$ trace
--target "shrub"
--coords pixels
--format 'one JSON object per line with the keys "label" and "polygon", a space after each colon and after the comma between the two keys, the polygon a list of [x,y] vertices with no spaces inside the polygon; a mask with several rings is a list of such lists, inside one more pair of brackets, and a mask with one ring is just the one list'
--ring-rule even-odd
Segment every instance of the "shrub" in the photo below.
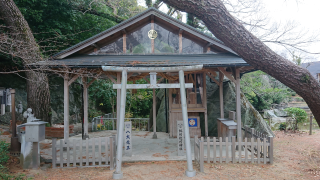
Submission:
{"label": "shrub", "polygon": [[295,119],[295,129],[294,127],[295,131],[297,128],[297,124],[303,122],[307,121],[308,117],[306,111],[302,109],[294,107],[289,107],[291,108],[286,108],[285,111],[289,114],[287,115]]}
{"label": "shrub", "polygon": [[0,141],[0,165],[2,168],[4,164],[5,165],[9,159],[9,143],[7,143],[4,141]]}

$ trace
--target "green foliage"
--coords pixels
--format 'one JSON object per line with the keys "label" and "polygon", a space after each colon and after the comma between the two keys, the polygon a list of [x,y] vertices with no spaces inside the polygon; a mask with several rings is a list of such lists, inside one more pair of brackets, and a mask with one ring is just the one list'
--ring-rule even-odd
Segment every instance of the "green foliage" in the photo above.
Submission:
{"label": "green foliage", "polygon": [[279,130],[285,130],[286,128],[286,123],[280,123],[279,126]]}
{"label": "green foliage", "polygon": [[286,108],[285,111],[289,114],[287,115],[295,119],[296,121],[295,126],[296,124],[295,128],[297,129],[297,124],[300,123],[307,121],[308,117],[308,116],[305,110],[299,108],[293,107],[289,107],[291,108]]}
{"label": "green foliage", "polygon": [[5,165],[9,159],[9,145],[11,144],[4,142],[6,141],[0,141],[0,167],[4,167],[2,166]]}
{"label": "green foliage", "polygon": [[249,73],[244,75],[241,80],[241,88],[247,98],[251,103],[257,110],[270,109],[271,105],[274,104],[280,104],[280,103],[288,101],[292,93],[292,90],[285,86],[281,83],[272,77],[261,71],[254,71],[256,72]]}
{"label": "green foliage", "polygon": [[[93,104],[97,109],[91,107],[89,110],[89,117],[95,117],[100,116],[108,112],[112,112],[112,108],[116,109],[116,90],[113,89],[113,83],[107,80],[98,79],[89,88],[89,97]],[[147,117],[149,114],[152,107],[152,89],[138,89],[136,93],[132,93],[132,90],[127,90],[126,97],[126,113],[132,114],[129,116],[135,118],[138,117]],[[136,80],[136,84],[145,84],[147,83],[144,79]],[[134,82],[128,82],[128,84],[132,84]]]}

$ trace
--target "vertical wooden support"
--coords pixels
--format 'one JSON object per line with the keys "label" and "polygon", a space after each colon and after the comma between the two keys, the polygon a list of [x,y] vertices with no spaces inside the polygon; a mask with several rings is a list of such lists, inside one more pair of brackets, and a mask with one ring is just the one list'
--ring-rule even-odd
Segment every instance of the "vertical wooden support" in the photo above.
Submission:
{"label": "vertical wooden support", "polygon": [[269,136],[269,145],[268,149],[269,147],[268,152],[269,154],[268,155],[270,164],[273,164],[273,136]]}
{"label": "vertical wooden support", "polygon": [[110,158],[110,162],[111,160],[111,154],[109,154],[109,146],[110,148],[108,141],[109,143],[109,137],[106,137],[105,140],[105,155],[106,155],[105,159],[105,163],[108,164],[109,164],[109,156]]}
{"label": "vertical wooden support", "polygon": [[257,138],[257,152],[258,164],[260,164],[260,138]]}
{"label": "vertical wooden support", "polygon": [[228,137],[226,137],[225,140],[226,154],[226,161],[224,162],[229,163],[229,150]]}
{"label": "vertical wooden support", "polygon": [[310,124],[309,135],[312,135],[312,126],[313,116],[310,116]]}
{"label": "vertical wooden support", "polygon": [[76,167],[76,139],[73,139],[72,143],[73,141],[73,167]]}
{"label": "vertical wooden support", "polygon": [[56,149],[56,140],[58,139],[54,138],[52,140],[52,168],[56,168],[56,152],[57,154]]}
{"label": "vertical wooden support", "polygon": [[154,134],[153,135],[153,139],[157,139],[156,128],[156,96],[155,89],[153,89],[153,130]]}
{"label": "vertical wooden support", "polygon": [[196,145],[198,137],[196,134],[194,137],[194,159],[196,163],[197,161],[197,152],[198,154],[197,149],[197,145]]}
{"label": "vertical wooden support", "polygon": [[179,31],[179,52],[181,55],[182,51],[182,34],[183,30],[181,28]]}
{"label": "vertical wooden support", "polygon": [[83,142],[84,141],[80,140],[79,141],[80,147],[79,145],[80,151],[80,167],[84,166],[83,165],[83,159],[82,156],[83,158],[82,154],[83,150],[82,152],[83,146]]}
{"label": "vertical wooden support", "polygon": [[237,125],[237,136],[239,142],[239,138],[240,140],[242,135],[241,126],[241,108],[240,91],[240,69],[236,69],[236,78],[235,76],[236,80],[236,109]]}
{"label": "vertical wooden support", "polygon": [[[121,93],[121,89],[117,89],[117,104],[116,102],[117,106],[117,116],[116,114],[117,120],[116,126],[117,128],[117,137],[119,137],[119,130],[120,114],[120,105]],[[117,84],[121,84],[121,74],[119,71],[117,74]]]}
{"label": "vertical wooden support", "polygon": [[200,172],[204,172],[204,139],[205,138],[201,137],[200,146]]}
{"label": "vertical wooden support", "polygon": [[[151,53],[154,54],[154,49],[155,51],[154,44],[154,39],[151,39]],[[154,16],[150,17],[152,18],[151,21],[151,30],[154,30]]]}
{"label": "vertical wooden support", "polygon": [[68,140],[66,141],[67,155],[67,167],[70,167],[70,141]]}
{"label": "vertical wooden support", "polygon": [[[113,170],[114,168],[114,149],[113,144],[114,146],[113,141],[114,143],[114,138],[112,137],[109,138],[110,146],[109,144],[110,148],[110,170]],[[108,147],[107,144],[106,147]]]}
{"label": "vertical wooden support", "polygon": [[223,95],[223,81],[224,77],[223,73],[219,72],[219,90],[220,106],[220,117],[223,118],[224,118],[224,110]]}
{"label": "vertical wooden support", "polygon": [[248,163],[248,146],[247,148],[248,141],[247,143],[247,138],[246,136],[244,140],[245,146],[245,163]]}
{"label": "vertical wooden support", "polygon": [[87,81],[87,77],[83,77],[82,79],[83,87],[83,92],[84,108],[84,126],[83,124],[84,128],[84,138],[86,139],[88,136],[89,138],[88,133],[88,92]]}
{"label": "vertical wooden support", "polygon": [[210,163],[210,137],[207,137],[207,163]]}
{"label": "vertical wooden support", "polygon": [[219,137],[219,151],[220,157],[219,158],[219,162],[222,163],[222,137]]}
{"label": "vertical wooden support", "polygon": [[126,48],[127,50],[126,43],[126,34],[124,30],[123,32],[123,53],[126,54]]}
{"label": "vertical wooden support", "polygon": [[102,157],[100,156],[102,156],[101,151],[102,144],[101,139],[101,137],[98,138],[99,142],[99,153],[98,157],[99,161],[99,166],[103,165],[102,164],[102,160],[101,162]]}
{"label": "vertical wooden support", "polygon": [[232,136],[232,162],[235,163],[236,162],[236,158],[235,154],[237,153],[235,153],[236,147],[236,140],[235,136]]}
{"label": "vertical wooden support", "polygon": [[251,138],[254,138],[254,128],[251,128]]}
{"label": "vertical wooden support", "polygon": [[213,163],[216,163],[216,137],[213,137]]}
{"label": "vertical wooden support", "polygon": [[264,164],[266,164],[267,148],[266,143],[266,138],[263,138],[263,154]]}
{"label": "vertical wooden support", "polygon": [[203,99],[202,103],[203,101],[203,106],[205,109],[204,115],[205,121],[205,136],[208,137],[208,124],[207,109],[207,98],[206,93],[207,95],[206,90],[206,73],[203,73]]}
{"label": "vertical wooden support", "polygon": [[92,165],[95,166],[95,138],[92,138],[92,162],[93,160]]}
{"label": "vertical wooden support", "polygon": [[63,141],[65,140],[61,139],[60,142],[60,168],[64,167],[63,166],[63,160],[64,162],[63,158],[64,160],[63,155]]}
{"label": "vertical wooden support", "polygon": [[69,77],[67,74],[64,78],[64,140],[68,140],[69,138],[69,87],[68,83]]}
{"label": "vertical wooden support", "polygon": [[89,166],[89,139],[88,138],[84,141],[86,141],[86,166]]}
{"label": "vertical wooden support", "polygon": [[252,136],[251,141],[251,163],[254,163],[254,139]]}

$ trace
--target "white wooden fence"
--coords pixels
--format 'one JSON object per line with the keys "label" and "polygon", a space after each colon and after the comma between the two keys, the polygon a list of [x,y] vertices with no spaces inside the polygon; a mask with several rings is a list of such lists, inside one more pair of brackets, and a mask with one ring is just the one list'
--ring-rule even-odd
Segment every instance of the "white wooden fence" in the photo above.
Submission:
{"label": "white wooden fence", "polygon": [[116,147],[116,137],[99,137],[97,138],[93,138],[84,140],[78,139],[71,139],[65,142],[62,138],[57,145],[57,139],[52,139],[52,167],[55,168],[81,167],[110,167],[111,171],[115,167]]}
{"label": "white wooden fence", "polygon": [[[258,138],[251,138],[249,139],[245,138],[244,141],[237,142],[235,135],[231,138],[230,142],[227,136],[224,143],[221,136],[218,140],[216,137],[211,138],[207,136],[206,142],[203,137],[199,139],[196,135],[194,139],[195,140],[194,145],[194,157],[195,161],[200,165],[200,171],[203,172],[204,170],[204,160],[208,163],[215,162],[223,163],[222,162],[228,163],[230,162],[235,163],[239,162],[240,163],[244,162],[247,163],[262,163],[266,164],[268,162],[272,164],[273,162],[273,137],[263,138],[262,141]],[[206,158],[205,155],[205,147],[206,149]]]}

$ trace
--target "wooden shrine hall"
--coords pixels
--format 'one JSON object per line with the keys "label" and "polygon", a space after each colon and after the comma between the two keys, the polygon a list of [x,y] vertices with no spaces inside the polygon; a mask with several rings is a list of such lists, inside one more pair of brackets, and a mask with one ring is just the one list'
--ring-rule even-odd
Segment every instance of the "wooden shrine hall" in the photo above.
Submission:
{"label": "wooden shrine hall", "polygon": [[[169,90],[169,104],[168,129],[170,137],[177,137],[177,121],[183,120],[187,154],[188,168],[185,174],[190,177],[195,176],[195,172],[192,167],[190,140],[195,135],[201,136],[200,119],[198,114],[203,113],[205,130],[204,135],[208,137],[208,121],[213,121],[207,117],[207,110],[206,78],[209,78],[219,86],[220,98],[220,109],[212,109],[208,111],[220,111],[220,118],[224,118],[223,95],[223,81],[225,77],[235,84],[236,90],[236,107],[237,137],[241,138],[240,75],[254,70],[252,67],[222,42],[216,38],[208,35],[188,25],[153,8],[151,8],[119,24],[52,56],[49,60],[32,64],[34,68],[43,66],[61,70],[64,78],[64,123],[65,131],[63,139],[67,140],[69,136],[69,85],[80,77],[84,86],[84,133],[88,136],[88,87],[98,78],[110,79],[114,84],[113,88],[117,90],[117,130],[118,137],[117,141],[118,147],[123,143],[123,127],[125,108],[125,93],[127,89],[153,89],[153,124],[154,138],[156,138],[156,116],[155,89],[164,88]],[[117,179],[122,178],[121,166],[122,148],[117,148],[116,170],[113,177]],[[135,84],[135,80],[145,79],[149,84]],[[130,80],[134,84],[127,84]],[[163,79],[167,79],[166,84]]]}

